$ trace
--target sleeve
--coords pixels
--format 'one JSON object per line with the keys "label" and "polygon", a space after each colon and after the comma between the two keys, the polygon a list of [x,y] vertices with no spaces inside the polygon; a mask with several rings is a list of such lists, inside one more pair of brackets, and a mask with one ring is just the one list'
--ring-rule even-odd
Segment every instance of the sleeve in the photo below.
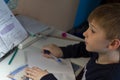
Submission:
{"label": "sleeve", "polygon": [[86,49],[85,43],[83,42],[78,43],[80,44],[69,45],[65,47],[60,47],[63,52],[63,58],[72,58],[85,57],[90,57],[90,53],[89,55],[90,51],[89,53]]}
{"label": "sleeve", "polygon": [[42,77],[40,80],[57,80],[53,74],[51,73],[49,74],[48,74]]}

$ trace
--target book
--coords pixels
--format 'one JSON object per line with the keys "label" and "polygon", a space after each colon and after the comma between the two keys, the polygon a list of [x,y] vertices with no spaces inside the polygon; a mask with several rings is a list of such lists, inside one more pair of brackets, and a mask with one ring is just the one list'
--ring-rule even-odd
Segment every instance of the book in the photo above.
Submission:
{"label": "book", "polygon": [[28,33],[27,32],[19,22],[11,11],[8,7],[6,3],[5,4],[4,0],[0,0],[0,60],[6,55],[19,44],[28,37]]}

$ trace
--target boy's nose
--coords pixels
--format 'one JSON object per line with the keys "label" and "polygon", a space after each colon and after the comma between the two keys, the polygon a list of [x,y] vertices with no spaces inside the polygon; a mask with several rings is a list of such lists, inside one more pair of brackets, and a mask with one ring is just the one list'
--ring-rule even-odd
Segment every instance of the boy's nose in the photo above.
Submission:
{"label": "boy's nose", "polygon": [[84,37],[87,37],[87,29],[83,34]]}

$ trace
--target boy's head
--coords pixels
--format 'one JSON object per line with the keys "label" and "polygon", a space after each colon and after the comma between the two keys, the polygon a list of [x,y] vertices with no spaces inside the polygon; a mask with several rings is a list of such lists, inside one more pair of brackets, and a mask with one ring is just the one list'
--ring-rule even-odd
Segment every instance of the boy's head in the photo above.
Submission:
{"label": "boy's head", "polygon": [[119,50],[120,52],[120,3],[112,3],[110,4],[105,4],[98,7],[90,14],[88,18],[89,26],[88,30],[86,32],[85,31],[83,35],[85,36],[85,41],[87,45],[86,44],[86,49],[89,51],[97,51],[95,52],[99,51],[108,50],[106,49],[111,50]]}
{"label": "boy's head", "polygon": [[104,30],[106,34],[106,38],[109,40],[114,39],[119,39],[120,41],[120,3],[113,3],[109,4],[105,4],[95,9],[90,15],[88,19],[89,22],[92,22],[93,20]]}

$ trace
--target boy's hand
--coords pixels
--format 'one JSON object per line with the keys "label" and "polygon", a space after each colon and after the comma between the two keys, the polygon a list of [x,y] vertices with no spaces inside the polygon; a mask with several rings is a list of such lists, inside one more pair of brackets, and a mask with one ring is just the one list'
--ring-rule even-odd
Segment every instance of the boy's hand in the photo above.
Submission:
{"label": "boy's hand", "polygon": [[26,68],[25,72],[26,72],[25,76],[33,80],[39,80],[44,76],[48,74],[49,73],[45,70],[43,70],[37,67],[33,67],[31,68]]}
{"label": "boy's hand", "polygon": [[[47,50],[48,51],[53,55],[57,57],[62,57],[63,56],[63,52],[62,51],[57,45],[53,44],[48,44],[50,45],[46,45],[42,47],[42,52],[44,53],[44,50]],[[43,56],[50,58],[50,56],[48,54],[43,54]]]}

